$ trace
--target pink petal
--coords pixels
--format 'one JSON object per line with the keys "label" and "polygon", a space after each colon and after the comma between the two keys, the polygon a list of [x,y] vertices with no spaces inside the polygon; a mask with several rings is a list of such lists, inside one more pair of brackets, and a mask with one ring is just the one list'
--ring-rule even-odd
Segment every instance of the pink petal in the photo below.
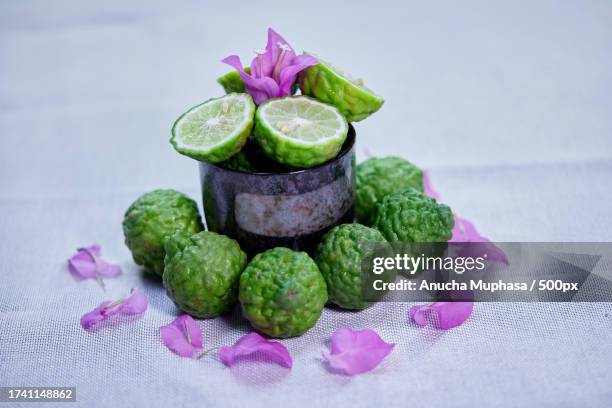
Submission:
{"label": "pink petal", "polygon": [[468,220],[455,215],[455,224],[452,231],[452,237],[449,242],[459,243],[463,242],[470,243],[479,243],[481,244],[469,245],[459,248],[458,255],[465,257],[478,257],[487,254],[487,260],[493,262],[500,262],[509,265],[509,261],[504,251],[495,245],[487,238],[480,235],[473,223]]}
{"label": "pink petal", "polygon": [[462,218],[455,214],[454,216],[455,222],[452,232],[452,239],[448,242],[482,242],[482,238],[476,229],[473,223],[466,219]]}
{"label": "pink petal", "polygon": [[231,347],[227,346],[221,347],[218,352],[219,357],[225,366],[231,366],[238,361],[245,357],[263,357],[263,359],[272,361],[284,367],[288,368],[292,368],[292,360],[288,351],[284,345],[279,342],[268,340],[257,333],[253,332],[243,336]]}
{"label": "pink petal", "polygon": [[276,63],[280,55],[281,51],[278,44],[284,44],[290,47],[290,51],[286,52],[281,69],[288,65],[295,56],[293,49],[283,37],[272,29],[273,28],[268,28],[268,40],[266,48],[266,52],[271,52],[272,61]]}
{"label": "pink petal", "polygon": [[97,307],[91,311],[83,315],[80,319],[80,323],[84,330],[88,330],[101,321],[106,319],[109,317],[101,312],[112,302],[110,301],[105,301]]}
{"label": "pink petal", "polygon": [[340,328],[333,333],[331,340],[331,349],[329,354],[323,356],[327,359],[328,367],[331,371],[341,373],[347,375],[353,375],[363,373],[371,370],[378,366],[382,361],[394,348],[394,344],[390,344],[383,341],[375,331],[368,329],[354,331],[349,328]]}
{"label": "pink petal", "polygon": [[450,329],[458,326],[468,319],[472,312],[474,304],[474,301],[462,301],[458,302],[435,302],[428,305],[414,306],[410,308],[410,318],[419,326],[427,326],[427,316],[428,312],[432,312],[437,315],[437,328],[442,329]]}
{"label": "pink petal", "polygon": [[245,85],[245,90],[252,96],[255,103],[260,104],[268,99],[278,97],[279,95],[279,90],[278,85],[273,79],[268,77],[256,78],[246,73],[243,68],[240,58],[235,55],[230,55],[221,61],[235,68],[239,73]]}
{"label": "pink petal", "polygon": [[181,315],[171,323],[160,328],[160,332],[163,343],[172,351],[180,356],[184,357],[195,358],[202,351],[203,345],[203,340],[199,325],[190,315]]}
{"label": "pink petal", "polygon": [[437,200],[439,200],[440,196],[439,195],[433,188],[429,177],[429,172],[425,171],[423,176],[424,194]]}
{"label": "pink petal", "polygon": [[278,85],[272,78],[266,77],[256,79],[252,79],[244,80],[245,85],[245,89],[253,98],[254,102],[258,105],[264,102],[269,99],[279,97],[280,93]]}
{"label": "pink petal", "polygon": [[140,292],[137,289],[133,288],[131,294],[128,298],[116,301],[104,301],[97,307],[91,311],[83,315],[80,319],[81,326],[86,330],[89,330],[98,323],[114,315],[121,314],[130,315],[141,314],[146,311],[148,304],[147,298]]}
{"label": "pink petal", "polygon": [[130,296],[122,303],[121,313],[131,315],[136,314],[140,314],[145,312],[148,306],[148,301],[147,297],[135,288],[131,288]]}
{"label": "pink petal", "polygon": [[292,86],[294,84],[297,74],[303,70],[311,66],[318,64],[318,60],[312,56],[306,55],[301,55],[293,59],[292,65],[286,67],[282,69],[280,76],[280,83],[279,87],[280,96],[290,95]]}
{"label": "pink petal", "polygon": [[68,259],[68,266],[71,273],[75,276],[81,279],[95,279],[101,277],[114,277],[121,274],[121,269],[118,265],[109,263],[101,258],[101,248],[99,244],[94,244],[90,246],[78,249],[76,254]]}

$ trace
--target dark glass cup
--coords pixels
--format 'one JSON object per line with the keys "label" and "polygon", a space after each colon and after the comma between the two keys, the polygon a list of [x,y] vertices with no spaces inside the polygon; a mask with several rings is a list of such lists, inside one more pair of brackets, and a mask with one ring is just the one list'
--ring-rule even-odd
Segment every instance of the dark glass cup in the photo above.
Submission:
{"label": "dark glass cup", "polygon": [[226,163],[214,164],[200,162],[199,167],[205,217],[208,229],[228,236],[238,241],[244,251],[251,256],[274,247],[281,246],[308,252],[312,254],[324,233],[336,225],[354,222],[355,176],[355,157],[354,153],[355,131],[350,124],[348,135],[338,155],[326,163],[308,169],[292,170],[271,162],[260,167],[266,170],[250,172],[232,169]]}

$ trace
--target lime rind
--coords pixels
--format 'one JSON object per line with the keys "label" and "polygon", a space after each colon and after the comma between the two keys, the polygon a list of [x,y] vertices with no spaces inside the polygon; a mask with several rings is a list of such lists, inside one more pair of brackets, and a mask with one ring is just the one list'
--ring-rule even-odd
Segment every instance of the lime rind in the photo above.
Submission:
{"label": "lime rind", "polygon": [[264,151],[270,158],[288,166],[302,168],[307,168],[323,163],[337,155],[348,134],[348,123],[344,117],[335,107],[305,96],[296,96],[271,99],[260,105],[255,116],[255,126],[254,135]]}
{"label": "lime rind", "polygon": [[[221,85],[227,94],[232,93],[245,93],[245,88],[244,83],[241,78],[239,72],[235,70],[232,70],[221,76],[216,79],[217,83]],[[245,67],[245,72],[250,75],[250,67]]]}
{"label": "lime rind", "polygon": [[384,102],[383,98],[364,85],[363,81],[354,79],[348,72],[315,56],[319,60],[319,64],[310,67],[301,73],[298,80],[302,93],[334,106],[344,115],[349,122],[355,122],[363,120],[380,109]]}
{"label": "lime rind", "polygon": [[253,128],[253,119],[255,112],[255,105],[250,95],[243,93],[232,93],[222,97],[210,99],[192,108],[180,116],[175,122],[172,128],[172,135],[170,142],[177,152],[197,160],[215,163],[226,160],[239,151],[245,144]]}

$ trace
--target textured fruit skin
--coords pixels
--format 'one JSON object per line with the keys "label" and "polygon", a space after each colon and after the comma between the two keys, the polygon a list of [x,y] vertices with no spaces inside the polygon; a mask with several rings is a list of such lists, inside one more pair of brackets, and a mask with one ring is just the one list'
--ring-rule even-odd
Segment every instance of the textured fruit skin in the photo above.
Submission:
{"label": "textured fruit skin", "polygon": [[325,64],[320,63],[306,69],[299,74],[298,81],[302,94],[307,95],[334,106],[344,115],[349,122],[355,122],[363,120],[380,109],[384,102],[382,98],[366,91],[338,75]]}
{"label": "textured fruit skin", "polygon": [[399,157],[390,156],[381,158],[371,158],[357,165],[356,170],[356,195],[355,208],[357,220],[365,225],[372,225],[376,214],[376,204],[381,201],[387,195],[407,190],[413,188],[423,193],[423,171],[408,161]]}
{"label": "textured fruit skin", "polygon": [[[323,238],[317,249],[315,260],[327,284],[329,301],[345,309],[363,309],[372,304],[364,299],[364,275],[362,271],[362,261],[373,255],[375,243],[386,243],[385,238],[378,230],[354,223],[355,224],[342,224],[331,229]],[[394,282],[396,273],[391,272],[376,276],[376,279],[380,279],[386,282]],[[376,295],[380,297],[385,293],[377,291]],[[370,296],[366,296],[368,300],[373,300]]]}
{"label": "textured fruit skin", "polygon": [[[202,103],[191,108],[180,116],[174,123],[171,131],[172,135],[170,139],[170,143],[177,152],[181,154],[199,161],[203,161],[211,163],[216,163],[224,161],[240,151],[247,142],[253,128],[253,121],[251,120],[242,131],[236,133],[232,138],[225,141],[222,145],[215,147],[208,151],[204,152],[192,149],[179,145],[176,134],[179,123],[183,117],[192,111],[210,102],[224,98],[212,98]],[[247,101],[247,108],[252,116],[254,116],[256,107],[252,99],[249,95]],[[237,93],[243,95],[248,95],[243,93]]]}
{"label": "textured fruit skin", "polygon": [[285,338],[301,335],[314,326],[321,314],[327,299],[327,293],[326,284],[315,262],[304,252],[293,251],[286,248],[278,247],[266,251],[255,256],[244,270],[240,278],[239,297],[244,317],[248,319],[255,329],[269,336]]}
{"label": "textured fruit skin", "polygon": [[[216,79],[217,83],[221,85],[226,93],[241,93],[245,92],[244,82],[242,80],[237,70],[233,70],[228,72],[222,76]],[[245,72],[250,75],[250,67],[245,67]]]}
{"label": "textured fruit skin", "polygon": [[225,236],[212,232],[204,231],[193,235],[186,235],[179,232],[167,238],[165,244],[166,256],[163,277],[163,283],[168,296],[181,310],[195,317],[206,318],[218,316],[231,309],[237,300],[239,278],[247,262],[247,257],[236,241]]}
{"label": "textured fruit skin", "polygon": [[405,191],[388,195],[377,205],[377,214],[373,226],[378,229],[389,242],[424,243],[447,242],[451,237],[451,233],[454,223],[454,219],[451,209],[446,205],[437,203],[435,199],[431,198],[416,190],[410,189]]}
{"label": "textured fruit skin", "polygon": [[160,189],[142,195],[129,207],[125,214],[123,222],[123,228],[125,243],[130,250],[136,264],[143,266],[146,271],[162,276],[164,267],[164,239],[178,230],[188,234],[196,233],[204,229],[196,202],[182,193],[169,189]]}
{"label": "textured fruit skin", "polygon": [[[271,99],[261,104],[255,115],[254,135],[265,154],[273,160],[288,166],[296,168],[309,168],[323,163],[336,156],[341,149],[348,133],[348,122],[344,123],[345,130],[342,138],[332,139],[322,144],[302,144],[279,137],[268,127],[263,125],[260,113],[265,105],[279,99]],[[295,98],[307,98],[302,95]]]}

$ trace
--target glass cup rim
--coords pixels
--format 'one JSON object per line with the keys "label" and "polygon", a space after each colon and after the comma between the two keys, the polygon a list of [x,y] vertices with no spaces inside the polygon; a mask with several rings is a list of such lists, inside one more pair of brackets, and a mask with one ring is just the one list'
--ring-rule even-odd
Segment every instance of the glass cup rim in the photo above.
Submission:
{"label": "glass cup rim", "polygon": [[278,172],[251,172],[232,169],[220,165],[202,161],[198,161],[200,165],[214,167],[224,172],[235,173],[246,175],[263,176],[295,175],[314,170],[330,165],[340,160],[353,149],[356,139],[356,133],[353,125],[349,122],[349,128],[346,139],[339,153],[332,159],[318,165],[309,168]]}

